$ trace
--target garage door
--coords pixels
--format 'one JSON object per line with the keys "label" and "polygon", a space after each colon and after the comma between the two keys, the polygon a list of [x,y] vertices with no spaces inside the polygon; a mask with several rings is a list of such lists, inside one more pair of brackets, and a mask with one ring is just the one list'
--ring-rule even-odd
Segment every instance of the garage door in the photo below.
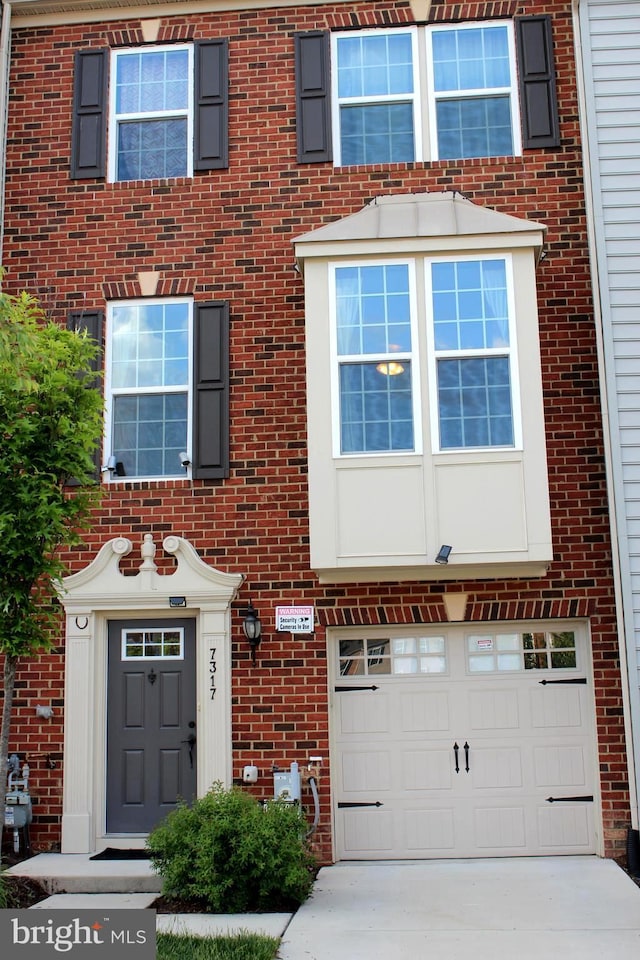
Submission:
{"label": "garage door", "polygon": [[594,853],[594,727],[585,630],[581,625],[528,627],[422,629],[361,633],[341,633],[332,639],[334,685],[332,719],[335,835],[337,859],[480,857]]}

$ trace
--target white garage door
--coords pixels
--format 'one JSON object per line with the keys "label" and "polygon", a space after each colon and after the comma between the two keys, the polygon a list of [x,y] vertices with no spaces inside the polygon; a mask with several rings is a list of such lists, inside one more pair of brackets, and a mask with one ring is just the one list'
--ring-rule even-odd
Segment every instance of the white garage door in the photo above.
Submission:
{"label": "white garage door", "polygon": [[594,727],[585,630],[579,625],[535,625],[526,629],[514,626],[422,628],[338,634],[332,642],[334,683],[332,723],[335,833],[337,859],[480,857],[594,853]]}

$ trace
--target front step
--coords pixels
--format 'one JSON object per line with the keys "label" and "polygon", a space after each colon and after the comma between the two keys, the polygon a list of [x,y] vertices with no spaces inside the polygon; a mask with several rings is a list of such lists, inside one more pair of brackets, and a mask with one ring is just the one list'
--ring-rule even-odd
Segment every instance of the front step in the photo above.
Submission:
{"label": "front step", "polygon": [[154,870],[149,860],[90,860],[91,854],[65,854],[43,853],[17,864],[5,871],[8,875],[37,880],[49,894],[68,893],[159,893],[162,886],[162,879]]}

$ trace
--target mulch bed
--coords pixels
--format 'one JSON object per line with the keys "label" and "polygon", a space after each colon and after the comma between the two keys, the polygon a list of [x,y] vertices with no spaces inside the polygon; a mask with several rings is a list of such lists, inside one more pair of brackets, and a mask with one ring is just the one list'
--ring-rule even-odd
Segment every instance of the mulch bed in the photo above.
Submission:
{"label": "mulch bed", "polygon": [[36,881],[28,878],[18,877],[4,877],[3,881],[7,894],[7,907],[11,909],[26,909],[43,900],[50,896],[43,886]]}

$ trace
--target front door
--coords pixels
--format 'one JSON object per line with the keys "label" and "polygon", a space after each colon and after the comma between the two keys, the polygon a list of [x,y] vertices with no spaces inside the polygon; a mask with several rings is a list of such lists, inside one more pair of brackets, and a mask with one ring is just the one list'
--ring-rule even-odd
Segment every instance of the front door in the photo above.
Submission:
{"label": "front door", "polygon": [[196,794],[195,621],[191,619],[149,621],[110,621],[108,627],[107,792],[106,828],[109,834],[146,834],[175,806],[180,798],[190,802]]}

